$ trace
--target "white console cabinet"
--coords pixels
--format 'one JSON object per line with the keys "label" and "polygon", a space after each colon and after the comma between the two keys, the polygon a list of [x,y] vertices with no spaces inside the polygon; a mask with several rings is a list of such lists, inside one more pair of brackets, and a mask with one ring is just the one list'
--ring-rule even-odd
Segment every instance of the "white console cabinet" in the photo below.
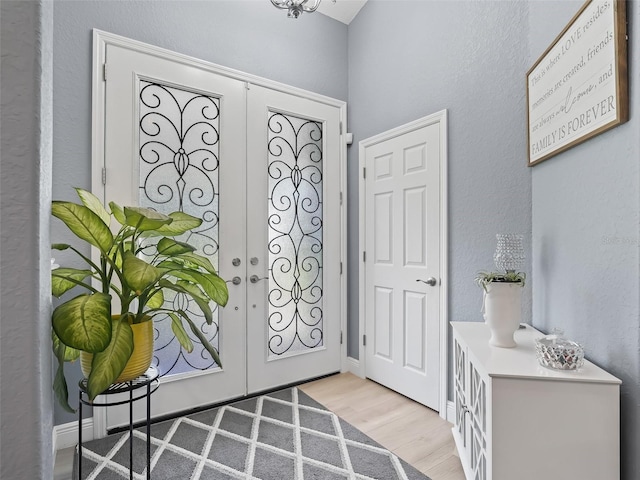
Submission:
{"label": "white console cabinet", "polygon": [[539,366],[535,354],[534,339],[543,334],[529,326],[516,331],[515,338],[517,345],[514,349],[489,346],[490,333],[485,323],[465,322],[452,322],[453,338],[455,422],[453,433],[467,480],[619,480],[620,460],[619,380],[588,361],[577,371],[558,371]]}

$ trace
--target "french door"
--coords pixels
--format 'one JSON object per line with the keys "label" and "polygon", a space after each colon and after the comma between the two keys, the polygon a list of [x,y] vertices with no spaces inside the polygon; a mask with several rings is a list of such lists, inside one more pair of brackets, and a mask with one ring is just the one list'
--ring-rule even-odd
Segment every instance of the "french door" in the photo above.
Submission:
{"label": "french door", "polygon": [[[123,205],[141,205],[166,213],[179,210],[203,218],[203,225],[186,240],[198,247],[198,253],[208,256],[230,287],[227,307],[216,307],[212,326],[202,320],[201,330],[219,352],[222,366],[217,365],[193,336],[194,352],[184,351],[171,332],[171,319],[155,317],[155,362],[161,373],[161,386],[152,398],[152,416],[163,416],[340,370],[340,181],[340,108],[265,88],[212,71],[201,64],[107,43],[105,49],[107,78],[104,84],[104,199]],[[108,408],[103,425],[108,429],[129,423],[126,408]],[[179,295],[165,301],[198,316],[198,308]]]}

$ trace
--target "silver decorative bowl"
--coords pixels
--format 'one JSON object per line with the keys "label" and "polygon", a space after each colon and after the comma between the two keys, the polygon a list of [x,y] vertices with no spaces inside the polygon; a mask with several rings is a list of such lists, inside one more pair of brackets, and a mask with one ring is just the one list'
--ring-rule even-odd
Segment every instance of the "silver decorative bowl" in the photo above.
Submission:
{"label": "silver decorative bowl", "polygon": [[535,344],[536,356],[540,364],[545,367],[561,370],[575,370],[581,367],[584,363],[584,350],[582,346],[575,342],[566,339],[560,334],[554,333],[535,340]]}

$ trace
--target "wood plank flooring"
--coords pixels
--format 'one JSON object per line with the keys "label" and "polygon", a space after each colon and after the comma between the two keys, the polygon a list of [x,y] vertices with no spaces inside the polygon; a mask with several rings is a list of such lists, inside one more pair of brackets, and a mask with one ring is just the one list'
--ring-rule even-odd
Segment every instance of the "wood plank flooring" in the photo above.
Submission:
{"label": "wood plank flooring", "polygon": [[[464,480],[464,474],[456,451],[451,432],[452,425],[439,417],[436,412],[374,382],[362,379],[350,373],[343,373],[298,386],[301,390],[416,468],[434,480]],[[58,480],[70,479],[73,459],[73,448],[58,451],[53,479]]]}
{"label": "wood plank flooring", "polygon": [[456,450],[451,431],[452,425],[441,418],[436,412],[374,382],[360,378],[350,373],[343,373],[301,385],[299,388],[320,403],[425,474],[433,480],[464,480],[464,473]]}

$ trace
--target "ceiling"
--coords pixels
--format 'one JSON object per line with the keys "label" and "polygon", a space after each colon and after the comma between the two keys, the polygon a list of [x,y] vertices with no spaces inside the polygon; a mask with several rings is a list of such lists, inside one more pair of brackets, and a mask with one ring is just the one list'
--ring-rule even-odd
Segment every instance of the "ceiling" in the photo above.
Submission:
{"label": "ceiling", "polygon": [[322,0],[322,1],[317,11],[339,21],[348,25],[355,17],[362,7],[363,7],[367,0]]}

